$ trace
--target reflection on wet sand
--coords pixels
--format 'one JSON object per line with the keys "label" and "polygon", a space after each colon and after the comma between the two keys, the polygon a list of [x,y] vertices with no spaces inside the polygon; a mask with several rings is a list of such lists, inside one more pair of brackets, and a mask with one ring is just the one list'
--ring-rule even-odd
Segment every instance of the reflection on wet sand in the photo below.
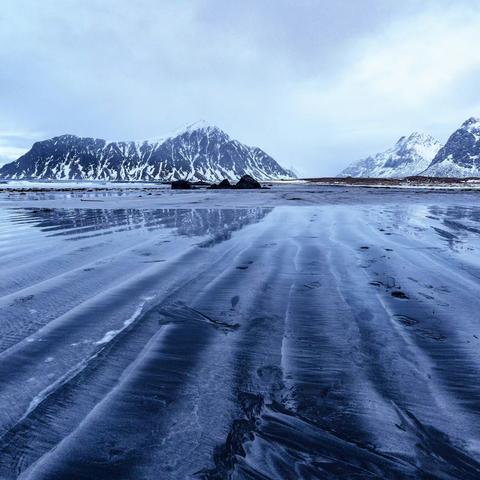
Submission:
{"label": "reflection on wet sand", "polygon": [[231,232],[239,229],[246,225],[259,221],[272,210],[272,208],[224,209],[166,209],[150,210],[128,209],[109,210],[105,209],[58,209],[43,208],[39,209],[21,209],[21,218],[17,220],[22,223],[31,223],[51,236],[62,235],[77,239],[84,238],[90,234],[99,235],[110,234],[127,230],[144,229],[150,231],[162,228],[175,229],[179,235],[194,236],[210,236],[212,241],[216,239],[223,240],[229,238]]}

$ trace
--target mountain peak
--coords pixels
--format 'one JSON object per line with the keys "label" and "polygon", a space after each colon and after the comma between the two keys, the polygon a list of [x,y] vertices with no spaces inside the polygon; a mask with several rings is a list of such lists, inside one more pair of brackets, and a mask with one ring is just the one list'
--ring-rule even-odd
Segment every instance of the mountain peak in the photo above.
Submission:
{"label": "mountain peak", "polygon": [[181,135],[185,133],[190,133],[194,132],[199,131],[207,133],[219,133],[224,135],[228,135],[217,126],[210,123],[202,119],[195,122],[186,125],[178,129],[171,134],[170,137],[177,136]]}
{"label": "mountain peak", "polygon": [[187,124],[184,128],[188,130],[210,129],[214,129],[217,128],[217,127],[203,119],[201,119],[189,124]]}
{"label": "mountain peak", "polygon": [[414,144],[436,143],[437,141],[435,138],[428,134],[423,132],[414,131],[409,136],[403,136],[397,141],[397,145],[404,144],[411,144],[416,143]]}
{"label": "mountain peak", "polygon": [[423,132],[414,131],[414,132],[410,134],[409,139],[416,140],[420,141],[429,140],[433,138],[432,136]]}
{"label": "mountain peak", "polygon": [[468,119],[462,124],[461,129],[466,130],[469,132],[475,131],[476,132],[480,131],[480,118],[476,117],[471,117]]}
{"label": "mountain peak", "polygon": [[229,136],[222,130],[216,126],[210,123],[203,119],[190,123],[186,124],[176,129],[166,133],[158,137],[152,137],[147,139],[146,142],[151,143],[160,144],[165,142],[176,138],[186,134],[191,134],[195,132],[210,134],[215,133],[223,135],[225,139],[229,140]]}
{"label": "mountain peak", "polygon": [[400,137],[395,144],[394,148],[400,149],[411,148],[417,145],[421,145],[430,144],[437,142],[434,138],[427,134],[421,132],[415,131],[409,135],[405,135]]}
{"label": "mountain peak", "polygon": [[79,136],[72,134],[62,134],[51,138],[52,141],[67,141],[74,140],[80,138]]}

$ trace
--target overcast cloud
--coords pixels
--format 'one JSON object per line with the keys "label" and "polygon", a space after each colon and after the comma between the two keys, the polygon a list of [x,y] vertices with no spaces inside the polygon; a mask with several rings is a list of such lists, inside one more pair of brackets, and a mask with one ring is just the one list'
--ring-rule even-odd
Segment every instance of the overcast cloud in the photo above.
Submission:
{"label": "overcast cloud", "polygon": [[480,116],[480,2],[456,0],[242,0],[159,1],[155,0],[2,0],[0,15],[0,160],[14,159],[35,140],[65,133],[123,140],[153,138],[202,118],[248,144],[258,145],[287,167],[293,166],[306,175],[329,175],[338,173],[349,162],[388,147],[401,136],[416,130],[432,133],[442,141],[469,116]]}

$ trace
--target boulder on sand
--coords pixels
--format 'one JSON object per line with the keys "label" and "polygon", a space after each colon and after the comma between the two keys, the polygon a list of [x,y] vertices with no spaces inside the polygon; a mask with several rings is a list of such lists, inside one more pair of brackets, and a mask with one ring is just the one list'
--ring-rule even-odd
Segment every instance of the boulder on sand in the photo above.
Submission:
{"label": "boulder on sand", "polygon": [[171,184],[171,188],[174,189],[191,189],[192,187],[191,183],[186,180],[176,180],[178,181],[173,181]]}
{"label": "boulder on sand", "polygon": [[259,182],[257,181],[249,175],[245,175],[240,178],[240,179],[235,186],[236,189],[260,189],[262,188]]}

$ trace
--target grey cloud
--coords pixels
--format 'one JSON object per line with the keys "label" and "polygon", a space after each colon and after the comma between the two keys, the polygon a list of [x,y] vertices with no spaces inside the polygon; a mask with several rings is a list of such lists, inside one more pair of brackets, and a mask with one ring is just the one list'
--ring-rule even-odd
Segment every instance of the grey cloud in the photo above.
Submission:
{"label": "grey cloud", "polygon": [[[471,2],[432,1],[354,0],[275,0],[231,2],[220,0],[177,1],[75,0],[5,0],[0,11],[0,90],[2,94],[0,129],[36,130],[50,136],[66,132],[117,139],[139,139],[156,137],[181,125],[203,118],[218,125],[244,142],[259,145],[286,166],[294,165],[309,175],[328,175],[336,173],[349,161],[385,147],[410,129],[430,129],[433,134],[444,136],[464,117],[475,113],[475,85],[480,77],[476,58],[459,66],[454,82],[423,104],[407,105],[385,95],[385,84],[376,84],[375,76],[368,80],[369,89],[363,88],[362,67],[378,55],[376,48],[391,41],[392,56],[401,53],[402,31],[406,35],[417,17],[443,18],[453,12],[471,11]],[[418,46],[422,45],[427,32],[418,32]],[[414,78],[407,79],[416,88]]]}

